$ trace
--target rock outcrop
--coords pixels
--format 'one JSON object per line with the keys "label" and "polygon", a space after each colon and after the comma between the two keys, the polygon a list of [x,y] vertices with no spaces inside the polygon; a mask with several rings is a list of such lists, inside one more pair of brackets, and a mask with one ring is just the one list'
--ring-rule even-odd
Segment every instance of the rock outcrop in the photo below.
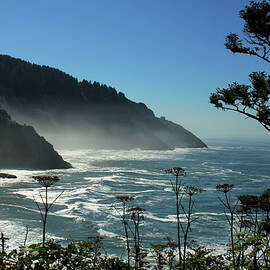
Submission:
{"label": "rock outcrop", "polygon": [[37,169],[56,169],[69,168],[72,166],[68,162],[64,161],[62,157],[54,150],[53,146],[49,143],[42,137],[37,134],[33,127],[19,124],[13,121],[9,115],[4,109],[0,109],[0,168],[10,168]]}
{"label": "rock outcrop", "polygon": [[16,178],[18,177],[16,175],[4,173],[0,173],[0,178],[17,179]]}

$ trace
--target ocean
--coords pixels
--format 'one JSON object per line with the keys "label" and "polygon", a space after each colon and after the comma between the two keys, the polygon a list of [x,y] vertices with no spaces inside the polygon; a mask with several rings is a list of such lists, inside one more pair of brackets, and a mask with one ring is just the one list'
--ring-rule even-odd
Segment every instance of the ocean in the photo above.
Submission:
{"label": "ocean", "polygon": [[[135,198],[130,205],[145,208],[141,231],[143,243],[147,249],[151,243],[165,243],[167,237],[176,238],[175,196],[172,190],[170,180],[174,181],[173,176],[166,174],[164,170],[173,167],[181,167],[187,172],[182,183],[202,188],[203,192],[193,197],[195,201],[193,213],[193,217],[197,218],[192,225],[189,240],[194,240],[198,243],[219,252],[224,251],[229,240],[229,228],[224,213],[224,208],[218,198],[221,194],[216,191],[216,184],[228,183],[236,185],[231,194],[232,203],[236,202],[238,196],[242,194],[258,195],[270,186],[270,153],[269,142],[252,142],[209,140],[207,149],[176,149],[172,151],[149,151],[137,149],[128,151],[112,150],[97,150],[85,149],[59,152],[74,168],[66,170],[33,171],[27,170],[2,170],[0,171],[17,175],[18,179],[0,179],[0,230],[10,239],[6,242],[10,249],[23,245],[27,227],[29,231],[26,244],[42,241],[42,225],[37,203],[42,204],[40,194],[43,195],[44,189],[31,177],[39,175],[57,175],[61,180],[49,189],[49,202],[53,200],[59,193],[64,192],[52,207],[48,219],[47,236],[60,241],[65,244],[71,241],[86,240],[90,237],[100,236],[102,240],[104,252],[123,256],[125,244],[123,240],[124,232],[120,216],[121,208],[116,196],[131,196]],[[185,225],[185,218],[182,213],[181,220]]]}

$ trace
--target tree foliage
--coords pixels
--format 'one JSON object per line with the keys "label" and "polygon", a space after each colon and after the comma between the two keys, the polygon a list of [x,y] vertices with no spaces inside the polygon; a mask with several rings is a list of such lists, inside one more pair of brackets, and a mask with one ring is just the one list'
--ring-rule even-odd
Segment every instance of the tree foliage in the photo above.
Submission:
{"label": "tree foliage", "polygon": [[7,55],[0,55],[0,96],[10,97],[14,96],[28,98],[31,100],[37,100],[44,96],[51,97],[60,100],[64,97],[69,97],[75,102],[86,102],[90,100],[93,103],[98,103],[103,102],[107,103],[114,102],[129,102],[122,94],[117,92],[116,89],[106,85],[95,81],[93,82],[85,80],[79,81],[75,78],[57,69],[47,66],[42,66],[34,64],[18,59],[13,58]]}
{"label": "tree foliage", "polygon": [[[229,84],[228,88],[217,88],[215,93],[210,94],[210,103],[216,107],[225,110],[235,111],[256,120],[265,128],[270,132],[270,108],[269,104],[270,86],[270,77],[264,72],[254,72],[249,75],[251,85],[243,85],[236,82]],[[257,2],[251,1],[244,9],[240,11],[240,16],[244,21],[244,25],[243,32],[245,37],[243,41],[237,34],[232,33],[227,36],[225,44],[226,48],[234,53],[238,53],[256,56],[270,64],[269,52],[270,54],[270,5],[267,1]]]}
{"label": "tree foliage", "polygon": [[243,32],[245,37],[245,41],[241,40],[237,34],[233,33],[227,36],[225,44],[226,48],[230,50],[234,53],[240,53],[252,55],[256,56],[270,63],[269,55],[270,47],[269,49],[270,43],[270,5],[267,1],[257,2],[251,1],[250,4],[245,7],[245,9],[240,11],[240,16],[244,21],[244,27]]}

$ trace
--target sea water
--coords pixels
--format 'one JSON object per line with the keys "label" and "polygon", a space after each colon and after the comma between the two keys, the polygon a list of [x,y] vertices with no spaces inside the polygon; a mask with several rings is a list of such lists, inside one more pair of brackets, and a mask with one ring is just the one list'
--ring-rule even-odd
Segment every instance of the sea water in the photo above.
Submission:
{"label": "sea water", "polygon": [[[174,177],[165,173],[165,169],[173,167],[181,167],[186,171],[186,175],[182,180],[184,185],[196,186],[203,189],[203,193],[192,196],[195,201],[193,215],[196,220],[192,224],[189,240],[196,240],[197,243],[219,251],[224,250],[229,238],[229,228],[224,213],[224,208],[217,197],[221,195],[216,190],[216,185],[224,183],[234,184],[235,188],[231,193],[232,204],[237,200],[237,196],[244,194],[258,195],[270,186],[270,152],[269,143],[255,143],[208,141],[208,149],[176,149],[172,151],[149,151],[137,149],[128,151],[112,150],[97,150],[85,149],[73,151],[60,151],[62,157],[73,165],[73,169],[63,170],[33,171],[27,170],[2,170],[0,171],[17,175],[18,179],[0,179],[0,229],[9,239],[7,243],[10,249],[23,245],[27,229],[28,231],[27,244],[42,241],[42,224],[38,204],[42,207],[42,200],[40,196],[44,196],[44,189],[32,177],[38,175],[57,175],[61,180],[49,189],[49,201],[51,202],[63,191],[63,193],[52,207],[48,218],[47,237],[56,239],[65,244],[71,241],[84,240],[98,236],[102,238],[103,248],[107,253],[120,255],[124,252],[124,232],[121,220],[121,204],[117,201],[116,196],[131,196],[135,198],[129,205],[144,208],[144,220],[141,226],[141,234],[144,246],[149,247],[151,243],[165,243],[168,236],[176,240],[175,194],[173,193],[170,181],[174,182]],[[182,212],[181,220],[185,225],[185,217]],[[183,198],[183,204],[187,203]]]}

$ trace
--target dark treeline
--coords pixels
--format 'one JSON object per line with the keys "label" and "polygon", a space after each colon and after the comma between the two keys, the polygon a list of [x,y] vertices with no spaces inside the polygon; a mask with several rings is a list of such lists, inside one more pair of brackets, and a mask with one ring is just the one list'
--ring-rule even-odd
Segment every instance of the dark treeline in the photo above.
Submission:
{"label": "dark treeline", "polygon": [[98,102],[128,102],[123,93],[117,93],[116,89],[106,85],[95,81],[93,82],[85,80],[80,82],[75,78],[57,69],[47,66],[41,66],[5,55],[0,55],[0,92],[1,96],[8,96],[27,97],[32,99],[44,96],[49,96],[70,97],[78,99],[83,99],[87,101]]}
{"label": "dark treeline", "polygon": [[204,143],[191,133],[178,125],[161,118],[157,118],[154,114],[145,104],[134,102],[126,98],[124,94],[109,86],[100,83],[83,80],[79,82],[77,79],[57,69],[46,66],[37,65],[5,55],[0,55],[0,104],[16,121],[34,126],[40,134],[45,135],[56,147],[69,148],[88,147],[126,149],[138,148],[147,149],[173,149],[177,147],[207,147]]}

